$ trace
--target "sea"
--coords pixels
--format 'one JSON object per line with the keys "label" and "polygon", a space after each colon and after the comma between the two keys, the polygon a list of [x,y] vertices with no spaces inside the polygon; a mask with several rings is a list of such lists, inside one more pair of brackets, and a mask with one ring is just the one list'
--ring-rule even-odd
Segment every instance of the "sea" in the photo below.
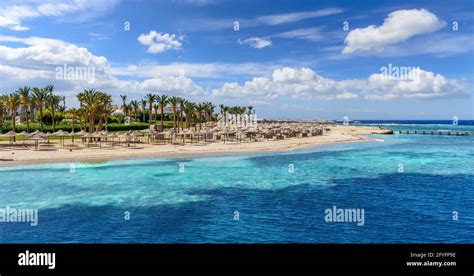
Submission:
{"label": "sea", "polygon": [[[281,153],[236,154],[181,158],[154,158],[93,163],[53,163],[0,168],[0,243],[345,243],[474,243],[474,135],[459,136],[445,135],[400,134],[396,131],[394,135],[369,135],[370,141],[334,144]],[[474,131],[474,121],[460,121],[454,126],[451,121],[360,121],[360,124],[396,129],[455,130]],[[18,219],[21,210],[37,210],[37,225]]]}

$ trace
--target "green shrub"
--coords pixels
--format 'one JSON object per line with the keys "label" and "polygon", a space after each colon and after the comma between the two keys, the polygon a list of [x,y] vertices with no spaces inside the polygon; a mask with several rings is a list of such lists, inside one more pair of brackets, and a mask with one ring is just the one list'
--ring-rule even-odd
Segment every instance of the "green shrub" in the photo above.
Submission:
{"label": "green shrub", "polygon": [[[52,115],[49,109],[45,109],[43,111],[42,123],[52,124]],[[63,120],[64,119],[64,115],[61,112],[57,111],[55,113],[56,122],[59,122]],[[39,112],[38,111],[35,115],[35,121],[39,121],[41,116]]]}

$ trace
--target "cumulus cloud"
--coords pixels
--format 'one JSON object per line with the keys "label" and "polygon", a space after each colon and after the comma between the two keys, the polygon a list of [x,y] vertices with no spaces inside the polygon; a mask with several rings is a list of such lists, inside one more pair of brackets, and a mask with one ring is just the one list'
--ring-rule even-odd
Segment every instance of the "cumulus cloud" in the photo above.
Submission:
{"label": "cumulus cloud", "polygon": [[138,41],[143,45],[148,46],[147,51],[148,52],[153,54],[160,53],[164,52],[171,49],[178,50],[182,49],[182,45],[181,41],[182,39],[178,37],[174,34],[163,33],[159,33],[152,29],[148,34],[142,34],[138,37]]}
{"label": "cumulus cloud", "polygon": [[406,78],[389,78],[383,74],[374,74],[370,75],[367,81],[366,86],[365,98],[371,100],[389,100],[399,98],[415,98],[422,99],[439,98],[463,95],[468,95],[468,86],[464,83],[455,79],[448,79],[442,75],[416,68],[411,70]]}
{"label": "cumulus cloud", "polygon": [[403,98],[408,99],[428,99],[469,95],[469,89],[467,84],[461,81],[447,78],[439,74],[423,70],[418,68],[411,71],[411,75],[406,78],[394,78],[381,74],[372,74],[366,79],[359,79],[338,81],[321,76],[309,68],[292,68],[286,67],[274,71],[271,79],[263,77],[256,77],[241,85],[237,83],[226,83],[219,88],[212,91],[212,95],[219,97],[255,97],[265,99],[284,96],[301,99],[344,100],[355,99],[361,95],[368,100],[390,100]]}
{"label": "cumulus cloud", "polygon": [[243,40],[244,41],[238,40],[239,44],[244,45],[248,45],[251,47],[258,49],[264,48],[270,46],[272,43],[270,39],[266,39],[257,37],[254,37]]}
{"label": "cumulus cloud", "polygon": [[[147,67],[139,64],[117,69],[110,65],[106,57],[95,55],[86,48],[59,40],[38,37],[22,38],[7,36],[0,36],[0,42],[12,42],[23,45],[15,48],[0,44],[0,73],[2,77],[2,91],[13,91],[24,85],[35,86],[43,86],[47,84],[55,84],[56,91],[72,99],[77,92],[90,87],[108,92],[117,97],[125,91],[135,94],[137,99],[150,92],[158,92],[186,96],[197,100],[206,96],[213,96],[224,100],[228,98],[243,98],[257,102],[261,101],[270,102],[277,98],[292,98],[306,100],[349,100],[360,98],[368,100],[421,99],[443,98],[469,95],[469,87],[465,82],[417,68],[412,70],[407,78],[395,78],[380,74],[373,74],[364,79],[356,79],[336,80],[324,77],[309,68],[293,68],[287,67],[274,69],[272,74],[260,74],[258,67],[250,79],[242,84],[235,82],[228,82],[215,89],[205,89],[188,77],[179,74],[179,70],[183,65],[193,75],[199,75],[199,67],[205,71],[203,78],[229,65],[222,64],[210,64],[203,66],[188,64],[173,64],[160,67]],[[55,69],[63,65],[95,68],[95,78],[92,84],[80,79],[59,79],[55,77]],[[119,76],[128,76],[133,74],[139,76],[140,80],[120,79]],[[249,71],[254,65],[250,64],[242,67]]]}
{"label": "cumulus cloud", "polygon": [[344,87],[339,87],[339,83],[331,79],[325,78],[319,75],[309,68],[302,68],[298,69],[286,67],[273,71],[272,78],[256,77],[251,80],[246,82],[242,85],[235,83],[225,83],[221,88],[212,90],[213,96],[230,97],[244,97],[255,96],[270,99],[282,96],[286,96],[294,98],[307,99],[344,99],[357,97],[357,95],[346,91]]}
{"label": "cumulus cloud", "polygon": [[196,84],[190,79],[185,77],[179,76],[162,76],[158,75],[153,78],[145,80],[138,84],[139,89],[143,91],[157,91],[182,95],[188,95],[195,96],[202,95],[204,92],[203,88]]}
{"label": "cumulus cloud", "polygon": [[[152,76],[145,77],[142,81],[130,80],[123,80],[114,75],[109,62],[105,57],[95,55],[85,48],[59,40],[39,37],[22,38],[7,36],[0,36],[0,42],[14,42],[23,44],[22,47],[13,48],[0,44],[0,73],[2,77],[2,91],[13,91],[24,85],[35,86],[43,86],[49,84],[54,84],[57,92],[74,99],[77,92],[90,87],[108,92],[115,96],[121,94],[124,90],[136,93],[139,98],[149,92],[161,92],[175,95],[192,96],[202,95],[205,91],[190,79],[178,74],[173,75],[164,75],[157,73]],[[64,66],[71,68],[94,68],[94,78],[92,83],[80,79],[56,78],[56,69]],[[134,71],[140,71],[139,66],[131,65],[127,70]]]}
{"label": "cumulus cloud", "polygon": [[0,42],[17,42],[25,45],[28,47],[20,47],[16,48],[0,45],[0,60],[3,64],[26,69],[34,69],[53,70],[57,66],[61,66],[65,64],[72,66],[87,66],[94,67],[97,72],[106,72],[109,66],[107,59],[102,56],[95,56],[85,48],[59,40],[46,38],[36,37],[22,38],[7,36],[0,36]]}
{"label": "cumulus cloud", "polygon": [[390,13],[382,25],[378,26],[372,25],[365,28],[360,28],[350,31],[345,40],[345,47],[341,53],[348,54],[359,51],[363,52],[368,51],[379,51],[383,50],[384,46],[398,43],[418,35],[435,32],[443,27],[446,23],[439,19],[436,15],[424,9],[414,9],[410,10],[400,10]]}

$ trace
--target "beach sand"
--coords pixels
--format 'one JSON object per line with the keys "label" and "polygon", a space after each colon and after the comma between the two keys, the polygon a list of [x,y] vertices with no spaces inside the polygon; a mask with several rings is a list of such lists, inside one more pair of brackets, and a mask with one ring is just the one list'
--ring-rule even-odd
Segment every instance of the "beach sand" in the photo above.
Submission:
{"label": "beach sand", "polygon": [[[133,159],[149,157],[174,157],[197,156],[238,153],[281,152],[290,151],[305,148],[343,142],[366,141],[370,140],[363,135],[372,134],[381,134],[386,131],[374,127],[354,126],[331,126],[331,131],[324,131],[324,135],[311,137],[299,138],[293,138],[281,140],[266,140],[259,142],[225,143],[219,142],[179,145],[163,144],[137,144],[135,148],[133,144],[129,147],[121,146],[97,148],[86,148],[70,151],[59,146],[59,139],[53,142],[57,143],[56,150],[40,151],[35,151],[31,149],[21,149],[21,141],[16,143],[18,146],[12,149],[8,146],[8,142],[2,142],[0,149],[0,166],[13,166],[27,164],[64,162],[83,162],[87,161],[94,162],[125,159]],[[65,145],[71,144],[71,139],[65,139]],[[75,145],[82,143],[76,140]]]}

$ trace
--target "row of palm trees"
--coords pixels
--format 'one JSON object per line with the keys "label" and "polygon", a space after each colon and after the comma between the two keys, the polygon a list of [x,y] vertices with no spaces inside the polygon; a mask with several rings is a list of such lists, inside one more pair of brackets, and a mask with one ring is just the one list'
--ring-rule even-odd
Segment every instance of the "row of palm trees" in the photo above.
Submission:
{"label": "row of palm trees", "polygon": [[[117,107],[113,105],[112,96],[104,92],[92,89],[86,89],[76,95],[79,102],[79,108],[72,108],[66,109],[64,97],[53,94],[54,88],[51,84],[42,88],[36,88],[22,87],[12,94],[0,95],[0,123],[3,123],[6,117],[10,117],[13,131],[15,131],[17,113],[20,109],[20,115],[26,123],[27,131],[30,132],[30,122],[34,122],[35,114],[39,113],[39,122],[41,131],[43,131],[43,114],[46,109],[50,111],[52,118],[52,130],[56,130],[56,120],[55,116],[59,111],[70,115],[73,130],[77,118],[81,130],[87,130],[91,132],[103,130],[107,130],[109,118]],[[215,121],[219,115],[214,113],[216,106],[210,102],[194,103],[181,97],[164,95],[157,95],[149,93],[142,100],[133,100],[127,103],[127,95],[120,95],[122,103],[120,108],[126,116],[134,117],[138,122],[138,115],[142,116],[141,122],[146,122],[146,114],[148,114],[148,125],[156,123],[159,113],[162,130],[165,126],[165,110],[172,114],[173,129],[176,133],[190,127],[202,129],[202,123]],[[253,107],[236,106],[231,107],[219,104],[221,117],[227,120],[227,114],[242,115],[246,114],[250,115],[254,112]]]}
{"label": "row of palm trees", "polygon": [[139,111],[140,102],[143,115],[143,121],[145,121],[145,109],[147,109],[148,115],[148,121],[149,125],[155,122],[159,111],[161,124],[162,128],[164,128],[165,109],[170,109],[172,113],[173,130],[176,132],[191,127],[191,125],[202,127],[202,122],[209,122],[215,119],[214,113],[215,107],[211,102],[193,103],[181,97],[164,95],[157,95],[149,93],[141,101],[133,100],[128,104],[126,103],[127,95],[120,95],[122,102],[122,111],[127,115],[131,113],[136,118]]}
{"label": "row of palm trees", "polygon": [[[55,130],[56,124],[55,116],[58,111],[62,113],[65,109],[65,97],[53,94],[54,86],[49,85],[42,88],[38,88],[22,87],[13,93],[4,95],[0,95],[0,123],[4,122],[6,116],[10,115],[12,128],[15,132],[16,126],[16,118],[18,109],[20,109],[21,114],[26,121],[27,131],[30,129],[30,121],[34,121],[34,115],[36,111],[40,113],[40,118],[43,118],[43,113],[46,108],[51,112],[53,132]],[[41,130],[43,131],[43,120],[39,120]]]}

